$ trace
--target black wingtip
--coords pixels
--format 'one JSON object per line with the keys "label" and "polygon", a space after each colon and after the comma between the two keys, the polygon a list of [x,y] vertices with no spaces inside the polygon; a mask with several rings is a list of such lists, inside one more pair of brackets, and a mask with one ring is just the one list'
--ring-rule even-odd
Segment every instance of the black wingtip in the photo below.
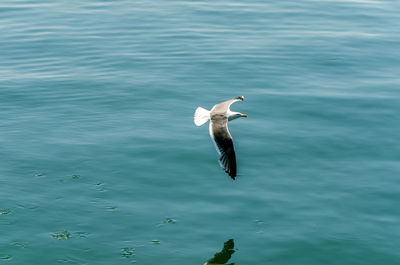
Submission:
{"label": "black wingtip", "polygon": [[244,96],[240,96],[235,98],[236,99],[238,99],[242,101],[244,100]]}
{"label": "black wingtip", "polygon": [[227,172],[225,173],[228,173],[230,177],[231,177],[234,181],[236,177],[236,173],[232,172],[225,171]]}

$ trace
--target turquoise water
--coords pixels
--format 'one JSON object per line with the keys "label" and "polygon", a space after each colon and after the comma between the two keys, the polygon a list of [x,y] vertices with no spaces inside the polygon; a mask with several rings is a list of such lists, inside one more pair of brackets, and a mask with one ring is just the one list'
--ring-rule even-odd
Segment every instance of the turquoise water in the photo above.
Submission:
{"label": "turquoise water", "polygon": [[[5,1],[0,2],[0,264],[201,264],[220,256],[237,265],[258,264],[400,264],[400,179],[400,147],[398,143],[400,104],[400,3],[396,1],[361,0],[283,1],[43,1]],[[209,109],[218,102],[245,95],[245,101],[233,104],[232,109],[248,114],[249,118],[236,120],[230,123],[238,161],[238,178],[233,182],[220,168],[217,161],[218,156],[209,137],[207,126],[197,127],[193,124],[193,112],[198,105]],[[224,244],[235,244],[226,251],[232,256],[224,256]]]}

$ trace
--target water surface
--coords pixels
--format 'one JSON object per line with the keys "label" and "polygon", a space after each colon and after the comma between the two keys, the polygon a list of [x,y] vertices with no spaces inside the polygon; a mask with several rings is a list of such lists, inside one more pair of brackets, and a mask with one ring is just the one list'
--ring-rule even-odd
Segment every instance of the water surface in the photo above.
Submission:
{"label": "water surface", "polygon": [[[398,142],[400,100],[398,89],[400,68],[399,5],[396,1],[286,1],[277,3],[260,1],[37,1],[3,1],[0,5],[0,156],[0,264],[203,264],[214,257],[232,239],[234,252],[228,262],[238,264],[398,264],[400,257],[400,213],[397,206],[400,196],[399,166],[400,150]],[[198,128],[193,123],[193,112],[198,105],[209,109],[218,102],[245,95],[245,101],[233,104],[232,109],[250,116],[230,123],[238,160],[238,178],[233,182],[221,169],[206,126]]]}

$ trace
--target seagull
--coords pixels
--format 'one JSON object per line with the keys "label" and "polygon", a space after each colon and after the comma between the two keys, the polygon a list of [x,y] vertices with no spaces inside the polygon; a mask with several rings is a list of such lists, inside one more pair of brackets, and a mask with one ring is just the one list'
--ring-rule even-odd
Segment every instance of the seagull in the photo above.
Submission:
{"label": "seagull", "polygon": [[242,117],[247,117],[247,115],[239,112],[232,112],[229,107],[235,102],[244,100],[244,96],[240,96],[233,99],[222,102],[216,105],[209,111],[201,107],[197,108],[194,115],[194,122],[196,126],[200,126],[210,120],[209,131],[211,137],[220,156],[219,161],[220,165],[231,178],[235,179],[237,173],[236,158],[231,134],[228,129],[228,121],[230,121]]}

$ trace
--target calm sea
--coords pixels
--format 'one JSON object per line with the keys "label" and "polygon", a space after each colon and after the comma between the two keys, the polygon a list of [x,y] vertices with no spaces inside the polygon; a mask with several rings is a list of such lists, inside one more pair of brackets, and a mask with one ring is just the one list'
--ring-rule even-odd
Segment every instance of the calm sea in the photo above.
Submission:
{"label": "calm sea", "polygon": [[[383,0],[227,1],[167,1],[89,0],[85,1],[3,0],[0,7],[0,264],[122,264],[203,264],[215,257],[211,262],[241,265],[258,264],[285,265],[400,264],[400,148],[398,135],[400,130],[400,1]],[[193,112],[198,105],[210,109],[214,104],[241,95],[245,96],[245,101],[233,104],[232,110],[248,114],[249,118],[236,120],[230,123],[238,161],[238,176],[236,181],[231,180],[218,165],[218,156],[208,134],[208,126],[196,127],[193,123]]]}

